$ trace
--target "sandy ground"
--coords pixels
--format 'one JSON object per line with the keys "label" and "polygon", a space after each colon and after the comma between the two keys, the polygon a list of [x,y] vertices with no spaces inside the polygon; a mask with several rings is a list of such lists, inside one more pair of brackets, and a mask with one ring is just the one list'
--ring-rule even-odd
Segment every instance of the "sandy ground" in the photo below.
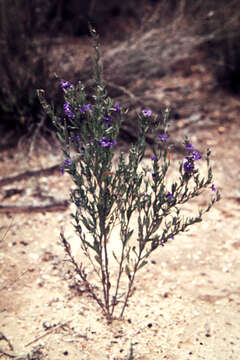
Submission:
{"label": "sandy ground", "polygon": [[[64,262],[65,257],[63,249],[59,244],[59,231],[63,228],[76,253],[81,257],[78,240],[71,224],[70,207],[64,211],[28,213],[0,213],[1,230],[0,255],[0,358],[60,360],[64,359],[113,360],[133,359],[150,360],[170,359],[175,360],[240,360],[240,237],[239,233],[240,213],[239,209],[240,199],[240,154],[239,150],[240,138],[240,125],[235,121],[224,126],[198,130],[197,137],[200,151],[211,146],[216,187],[222,192],[222,199],[211,212],[204,216],[204,222],[194,225],[188,233],[179,234],[174,241],[155,251],[150,262],[138,275],[136,281],[136,291],[130,302],[123,320],[115,320],[109,326],[94,301],[85,294],[79,295],[71,287],[74,275],[68,263]],[[67,174],[61,177],[58,173],[52,176],[31,178],[1,188],[1,204],[35,201],[34,191],[42,194],[66,198],[72,183]],[[48,166],[59,161],[58,155],[46,155],[45,151],[27,162],[21,152],[9,151],[1,154],[0,176],[2,177],[34,167]],[[4,199],[7,190],[11,188],[24,189],[24,195],[17,195]],[[188,128],[175,134],[176,137],[183,137]],[[130,347],[132,343],[134,356],[130,357]],[[197,204],[204,205],[204,200],[199,200]],[[11,229],[4,235],[9,225]],[[12,350],[6,340],[12,344]],[[190,205],[186,210],[191,212]]]}

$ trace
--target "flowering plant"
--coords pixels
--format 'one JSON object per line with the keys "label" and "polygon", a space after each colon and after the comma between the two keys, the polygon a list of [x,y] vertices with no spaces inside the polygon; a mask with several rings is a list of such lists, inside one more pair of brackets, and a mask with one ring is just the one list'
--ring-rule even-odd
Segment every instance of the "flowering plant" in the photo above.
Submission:
{"label": "flowering plant", "polygon": [[[181,205],[200,195],[202,190],[211,186],[212,180],[212,170],[210,166],[210,149],[205,156],[208,170],[207,178],[201,177],[196,163],[204,158],[194,147],[187,137],[185,141],[186,159],[179,164],[179,181],[166,185],[166,175],[171,164],[168,143],[168,124],[169,110],[164,111],[162,120],[158,122],[161,129],[152,148],[152,161],[149,169],[142,164],[146,149],[146,135],[151,129],[154,118],[151,110],[143,110],[138,116],[138,140],[131,147],[128,154],[120,153],[115,163],[114,158],[120,127],[126,112],[108,96],[101,78],[101,70],[98,38],[95,29],[91,29],[95,51],[94,65],[96,84],[95,94],[91,98],[87,97],[84,86],[80,81],[76,86],[62,79],[60,84],[64,94],[63,118],[59,119],[45,99],[43,90],[38,90],[38,95],[43,107],[51,117],[59,138],[65,159],[60,171],[69,173],[76,187],[71,192],[71,200],[76,209],[73,215],[75,229],[79,237],[82,249],[96,275],[96,284],[91,283],[86,268],[75,260],[68,242],[62,232],[61,239],[67,254],[81,280],[81,284],[101,308],[109,322],[114,318],[116,307],[120,306],[119,317],[121,318],[134,291],[134,281],[137,272],[146,265],[151,253],[181,232],[185,231],[189,226],[202,220],[202,215],[210,210],[213,204],[221,198],[213,183],[211,188],[215,194],[205,209],[201,209],[195,217],[185,218],[181,216]],[[111,235],[114,228],[118,230],[118,239],[114,238],[114,242],[119,241],[119,253],[111,249],[112,241]],[[113,261],[117,267],[117,274],[112,265]]]}

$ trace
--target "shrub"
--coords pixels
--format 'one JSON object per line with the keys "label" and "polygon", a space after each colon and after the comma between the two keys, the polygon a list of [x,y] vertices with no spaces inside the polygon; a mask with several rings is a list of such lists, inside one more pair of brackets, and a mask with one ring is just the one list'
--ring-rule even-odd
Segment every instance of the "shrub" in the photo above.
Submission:
{"label": "shrub", "polygon": [[[69,173],[76,187],[71,192],[71,200],[77,210],[72,214],[75,229],[80,241],[83,252],[97,277],[96,284],[90,282],[86,268],[75,260],[68,241],[61,232],[61,239],[66,253],[81,281],[79,285],[84,287],[101,308],[109,322],[114,318],[116,308],[120,306],[119,315],[121,319],[134,291],[134,282],[137,272],[145,267],[152,252],[162,246],[195,223],[202,221],[203,214],[209,211],[215,202],[221,198],[212,181],[212,170],[210,166],[210,149],[205,156],[196,151],[187,137],[184,142],[186,157],[179,165],[179,180],[167,184],[167,173],[171,164],[168,143],[168,124],[169,110],[165,111],[161,121],[154,117],[151,110],[145,109],[138,115],[139,129],[137,142],[131,146],[128,154],[120,153],[116,165],[114,159],[115,150],[121,124],[127,112],[109,98],[101,79],[101,70],[98,39],[95,30],[91,29],[95,48],[94,71],[96,84],[95,93],[90,99],[86,94],[84,86],[80,81],[76,86],[65,80],[61,80],[61,87],[64,93],[63,116],[59,118],[45,99],[43,90],[38,90],[39,97],[44,109],[51,117],[56,129],[62,148],[65,159],[61,170]],[[203,190],[209,188],[215,193],[204,210],[200,208],[197,215],[185,218],[182,215],[182,205],[190,200],[199,196]],[[149,131],[157,132],[152,150],[152,164],[145,167],[142,161],[146,150],[146,136]],[[119,254],[111,250],[112,232],[114,228],[118,230],[119,238],[113,240],[121,245]],[[201,177],[197,163],[205,159],[207,167],[207,178]],[[115,278],[111,264],[114,260],[118,269]],[[122,289],[124,276],[128,287]],[[135,218],[137,223],[137,228],[132,224]],[[134,233],[137,240],[133,240]]]}

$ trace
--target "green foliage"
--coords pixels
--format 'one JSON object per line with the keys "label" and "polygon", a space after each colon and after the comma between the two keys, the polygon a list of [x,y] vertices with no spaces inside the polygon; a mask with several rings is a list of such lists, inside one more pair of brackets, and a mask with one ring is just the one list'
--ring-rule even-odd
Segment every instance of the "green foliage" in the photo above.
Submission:
{"label": "green foliage", "polygon": [[[213,205],[220,197],[218,192],[210,199],[209,204],[205,209],[200,209],[197,215],[185,218],[182,214],[182,205],[201,194],[203,190],[209,188],[212,181],[212,170],[210,164],[210,151],[205,155],[206,166],[208,170],[206,179],[200,176],[196,163],[202,157],[193,147],[187,138],[185,139],[186,159],[179,164],[179,180],[167,184],[167,174],[171,163],[167,140],[169,111],[163,111],[163,118],[159,120],[153,116],[151,110],[143,110],[138,116],[138,141],[130,147],[128,154],[120,153],[116,163],[114,157],[120,127],[127,112],[122,109],[109,98],[101,79],[101,67],[97,36],[95,30],[91,29],[95,49],[94,72],[96,83],[95,94],[89,99],[81,82],[75,86],[65,80],[61,81],[65,101],[64,106],[65,116],[61,119],[54,112],[50,105],[46,102],[43,89],[38,91],[40,101],[55,125],[58,137],[61,143],[65,159],[62,170],[70,174],[75,185],[71,193],[71,200],[77,210],[72,215],[76,232],[80,240],[83,252],[88,259],[100,283],[101,290],[89,282],[88,275],[82,264],[76,262],[71,252],[71,248],[66,238],[61,234],[62,243],[70,260],[92,297],[97,301],[108,321],[113,319],[116,307],[120,307],[119,316],[121,318],[134,291],[134,281],[137,272],[145,267],[152,252],[165,244],[179,233],[185,231],[193,224],[202,221],[203,214],[209,211]],[[146,150],[146,134],[151,131],[163,133],[157,137],[152,149],[152,163],[147,167],[142,163]],[[118,238],[113,240],[120,243],[120,252],[111,251],[112,231],[118,229]],[[116,278],[112,272],[110,260],[114,260],[118,269]],[[124,276],[128,286],[122,290]],[[216,190],[212,184],[212,191]]]}

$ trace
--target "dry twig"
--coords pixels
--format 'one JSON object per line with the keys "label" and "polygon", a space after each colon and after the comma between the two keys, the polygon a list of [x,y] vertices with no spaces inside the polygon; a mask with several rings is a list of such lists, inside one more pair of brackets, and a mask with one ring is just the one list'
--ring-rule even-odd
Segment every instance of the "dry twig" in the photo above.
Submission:
{"label": "dry twig", "polygon": [[52,202],[38,205],[31,205],[33,204],[25,205],[13,205],[9,204],[4,205],[0,205],[0,213],[4,213],[8,212],[15,213],[21,213],[25,212],[29,213],[38,212],[42,212],[46,211],[51,212],[60,211],[64,211],[68,208],[69,204],[68,200],[57,201],[57,200]]}
{"label": "dry twig", "polygon": [[[27,270],[23,271],[15,280],[10,283],[4,285],[0,288],[0,292],[1,291],[5,289],[8,288],[17,282],[23,275],[29,271],[28,268]],[[0,334],[1,336],[1,332]],[[1,341],[1,337],[0,339]]]}
{"label": "dry twig", "polygon": [[29,346],[41,339],[48,335],[52,333],[57,329],[65,326],[71,322],[73,320],[69,320],[63,323],[61,322],[55,326],[54,326],[49,330],[45,333],[39,336],[31,341],[24,346]]}
{"label": "dry twig", "polygon": [[29,177],[38,176],[46,176],[51,175],[56,172],[60,172],[60,166],[63,164],[58,164],[48,168],[31,171],[27,171],[23,173],[17,175],[4,178],[1,178],[0,181],[0,186],[7,185],[12,184],[10,183],[18,182],[25,179]]}

